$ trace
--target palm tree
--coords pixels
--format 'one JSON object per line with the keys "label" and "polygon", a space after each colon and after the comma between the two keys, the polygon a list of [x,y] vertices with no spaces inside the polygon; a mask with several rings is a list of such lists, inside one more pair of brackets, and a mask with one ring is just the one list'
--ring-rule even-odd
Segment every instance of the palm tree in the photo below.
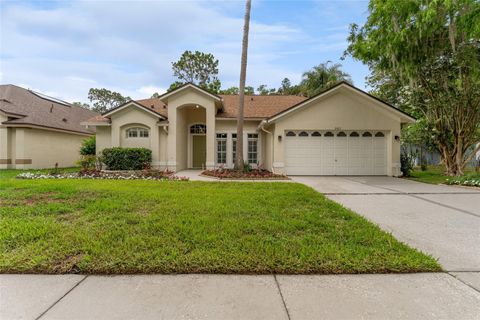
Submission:
{"label": "palm tree", "polygon": [[235,168],[238,170],[243,170],[244,163],[243,152],[243,135],[244,113],[244,104],[245,86],[246,78],[247,58],[248,44],[249,24],[250,20],[251,0],[246,0],[246,8],[244,20],[243,39],[242,44],[241,67],[240,77],[239,92],[239,108],[237,118],[237,134],[236,151]]}
{"label": "palm tree", "polygon": [[322,63],[316,66],[311,70],[303,73],[302,80],[300,84],[302,93],[308,97],[314,96],[325,89],[341,81],[346,81],[350,83],[352,82],[351,76],[341,70],[342,65],[337,63],[338,64],[331,64],[331,61],[327,61],[326,63]]}

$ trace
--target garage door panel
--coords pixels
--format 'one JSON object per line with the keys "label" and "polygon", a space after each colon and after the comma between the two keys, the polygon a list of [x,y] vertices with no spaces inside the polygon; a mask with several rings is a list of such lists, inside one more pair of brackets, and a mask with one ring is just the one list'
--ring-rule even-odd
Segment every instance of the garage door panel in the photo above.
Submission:
{"label": "garage door panel", "polygon": [[327,136],[324,135],[322,142],[323,142],[323,146],[321,158],[322,168],[322,175],[334,175],[335,173],[335,164],[334,147],[335,145],[333,133],[330,137],[327,132]]}
{"label": "garage door panel", "polygon": [[290,175],[386,175],[387,149],[385,134],[383,132],[367,131],[340,131],[336,132],[325,130],[321,130],[310,132],[296,130],[287,132],[286,138],[285,155],[285,159],[286,173]]}

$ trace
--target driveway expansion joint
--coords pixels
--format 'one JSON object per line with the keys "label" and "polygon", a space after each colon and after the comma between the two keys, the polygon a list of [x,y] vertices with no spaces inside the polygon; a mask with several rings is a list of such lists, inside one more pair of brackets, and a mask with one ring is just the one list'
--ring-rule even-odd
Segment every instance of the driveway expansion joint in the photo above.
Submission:
{"label": "driveway expansion joint", "polygon": [[81,284],[88,276],[89,275],[86,275],[81,279],[58,299],[44,311],[37,317],[36,316],[35,320],[39,320],[40,319],[50,310],[56,305],[71,292]]}
{"label": "driveway expansion joint", "polygon": [[285,301],[283,294],[281,290],[280,285],[277,279],[277,276],[274,274],[273,276],[278,290],[284,307],[288,319],[291,320],[291,319],[288,308]]}
{"label": "driveway expansion joint", "polygon": [[[375,185],[374,187],[395,192],[395,193],[392,194],[401,195],[405,195],[431,203],[446,208],[458,211],[475,217],[480,218],[480,214],[475,213],[465,210],[451,206],[440,203],[439,202],[428,199],[426,199],[417,195],[418,194],[430,195],[441,194],[479,194],[475,192],[461,193],[414,193],[404,192],[389,188],[380,186],[379,185]],[[353,179],[344,177],[346,178],[344,179],[354,182],[369,186],[371,185],[361,181],[357,181]]]}
{"label": "driveway expansion joint", "polygon": [[480,293],[480,290],[479,290],[473,286],[459,278],[449,272],[446,273],[458,281],[469,287],[475,291],[479,293]]}

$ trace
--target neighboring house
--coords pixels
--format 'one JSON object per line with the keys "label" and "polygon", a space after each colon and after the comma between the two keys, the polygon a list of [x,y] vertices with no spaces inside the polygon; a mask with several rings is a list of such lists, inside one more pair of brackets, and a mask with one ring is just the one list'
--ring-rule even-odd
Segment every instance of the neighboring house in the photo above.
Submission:
{"label": "neighboring house", "polygon": [[[400,175],[400,124],[414,122],[412,117],[384,102],[344,82],[308,99],[297,96],[245,96],[244,159],[253,166],[259,165],[274,172],[295,175]],[[238,95],[214,95],[192,84],[187,84],[157,98],[128,102],[99,116],[82,123],[88,127],[95,127],[97,134],[97,153],[108,147],[145,147],[152,150],[154,167],[176,171],[191,168],[233,167],[236,145],[236,119],[238,108]]]}
{"label": "neighboring house", "polygon": [[99,114],[94,112],[42,94],[13,85],[0,85],[0,169],[10,168],[15,169],[44,168],[54,167],[57,162],[60,167],[74,166],[79,157],[79,150],[82,140],[92,135],[92,131],[87,129],[79,123]]}

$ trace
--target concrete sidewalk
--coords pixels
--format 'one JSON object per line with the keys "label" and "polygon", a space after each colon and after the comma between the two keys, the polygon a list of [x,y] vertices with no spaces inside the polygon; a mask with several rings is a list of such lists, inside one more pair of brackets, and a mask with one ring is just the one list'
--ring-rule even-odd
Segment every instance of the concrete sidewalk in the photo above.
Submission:
{"label": "concrete sidewalk", "polygon": [[27,319],[263,319],[446,319],[480,319],[480,292],[458,280],[452,275],[445,273],[426,273],[422,274],[377,275],[324,275],[300,276],[276,275],[255,276],[241,275],[153,275],[119,276],[45,275],[0,275],[0,320]]}

